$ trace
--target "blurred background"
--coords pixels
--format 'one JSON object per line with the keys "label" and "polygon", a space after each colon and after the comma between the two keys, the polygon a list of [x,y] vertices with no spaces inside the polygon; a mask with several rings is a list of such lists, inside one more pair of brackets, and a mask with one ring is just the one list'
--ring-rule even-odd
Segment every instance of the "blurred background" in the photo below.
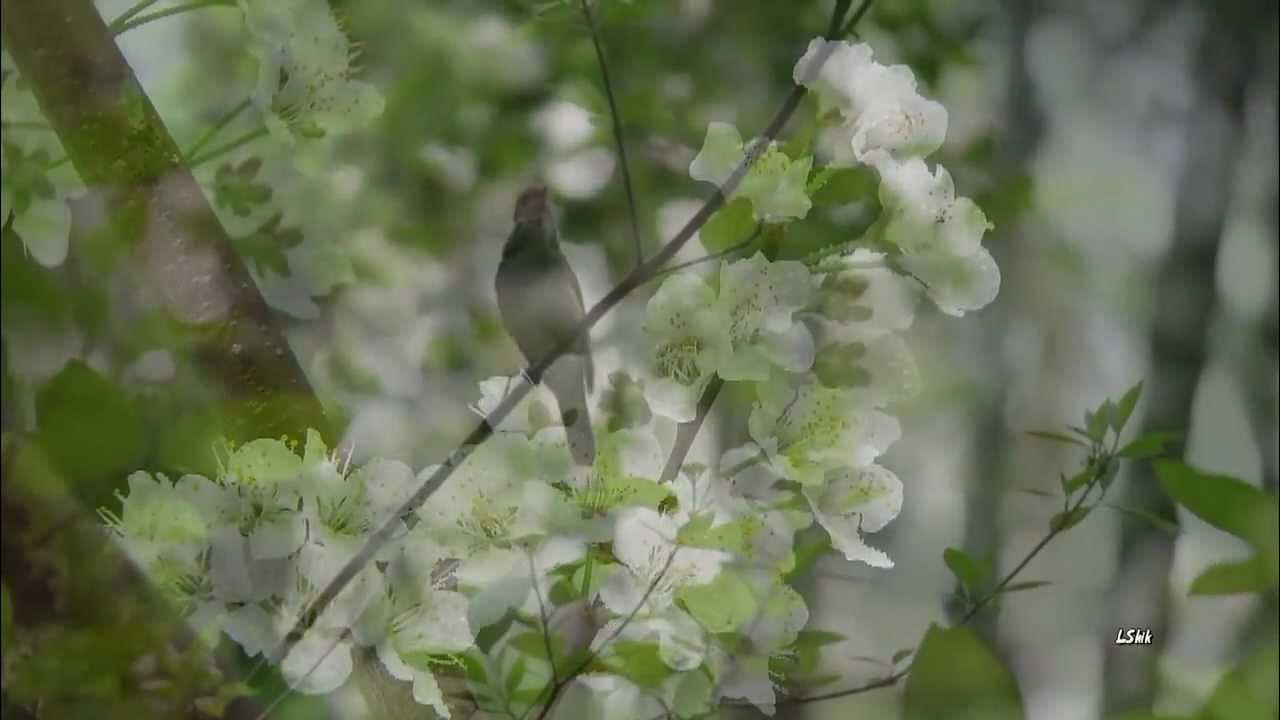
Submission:
{"label": "blurred background", "polygon": [[[996,302],[962,319],[922,312],[907,337],[922,371],[923,391],[898,409],[904,435],[884,461],[907,485],[903,514],[874,539],[897,563],[887,572],[826,557],[804,583],[815,626],[847,635],[823,655],[851,684],[885,674],[876,661],[915,644],[930,622],[946,618],[954,582],[940,559],[946,546],[960,546],[1007,569],[1040,538],[1056,504],[1021,489],[1056,490],[1059,472],[1073,472],[1079,455],[1024,435],[1027,429],[1058,428],[1145,378],[1137,422],[1147,429],[1185,430],[1188,462],[1277,489],[1277,23],[1275,2],[1109,0],[968,2],[879,0],[858,29],[881,62],[905,62],[951,115],[947,143],[937,157],[996,225],[985,241],[1003,272]],[[195,169],[208,195],[220,181],[219,167],[257,157],[285,232],[241,249],[313,387],[334,416],[355,459],[395,457],[417,468],[440,460],[474,424],[478,380],[518,372],[522,359],[498,323],[492,283],[517,192],[541,178],[558,202],[563,241],[590,306],[634,263],[628,217],[595,55],[575,3],[498,1],[383,3],[334,1],[360,48],[361,76],[385,95],[385,111],[371,125],[327,143],[293,147],[264,138]],[[1013,672],[1035,720],[1088,720],[1138,706],[1173,715],[1197,709],[1225,670],[1276,634],[1276,596],[1187,597],[1189,581],[1211,563],[1245,556],[1245,545],[1173,507],[1140,465],[1112,490],[1114,501],[1181,524],[1176,535],[1124,512],[1100,512],[1048,548],[1024,574],[1053,585],[1013,596],[978,626]],[[791,86],[791,67],[828,18],[831,2],[746,0],[600,2],[597,18],[620,105],[645,251],[654,252],[697,208],[707,192],[686,173],[711,120],[735,122],[745,135],[761,130]],[[42,431],[38,409],[58,404],[46,384],[77,359],[146,398],[137,411],[143,449],[127,459],[147,467],[206,468],[187,451],[212,430],[191,409],[206,392],[164,348],[170,329],[112,305],[135,278],[97,272],[77,228],[93,209],[73,205],[69,259],[53,268],[35,264],[6,238],[4,253],[5,433]],[[257,77],[239,12],[214,5],[122,33],[118,43],[171,135],[185,148],[252,92]],[[65,523],[91,523],[113,488],[109,479],[87,491],[71,488],[17,500],[6,488],[4,570],[18,624],[95,622],[78,589],[74,540],[49,541]],[[800,249],[851,239],[875,217],[876,200],[822,202],[786,239]],[[607,317],[593,332],[601,388],[611,370],[634,367],[643,302],[635,299]],[[786,718],[894,718],[900,691],[881,691],[779,712]],[[706,459],[743,440],[742,399],[729,395],[693,452]],[[1116,647],[1116,630],[1152,627],[1152,647]],[[261,126],[261,115],[245,111],[221,131],[230,139]],[[259,224],[219,207],[219,218],[232,234],[252,232]],[[115,18],[132,3],[102,0],[102,17]],[[71,656],[98,635],[55,642]],[[107,426],[100,439],[118,449],[120,428]],[[705,254],[696,241],[678,259]],[[5,487],[13,472],[6,438]]]}

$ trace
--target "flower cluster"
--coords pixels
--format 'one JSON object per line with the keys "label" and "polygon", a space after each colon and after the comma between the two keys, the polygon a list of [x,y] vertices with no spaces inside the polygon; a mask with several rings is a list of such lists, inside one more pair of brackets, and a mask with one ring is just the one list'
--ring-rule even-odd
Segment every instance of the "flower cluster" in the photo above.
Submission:
{"label": "flower cluster", "polygon": [[320,137],[330,133],[341,133],[362,125],[381,114],[384,104],[383,98],[371,84],[353,79],[358,55],[326,0],[239,0],[250,37],[250,51],[258,61],[258,85],[253,98],[267,116],[269,130],[280,139]]}
{"label": "flower cluster", "polygon": [[912,71],[904,65],[884,66],[874,61],[869,46],[815,39],[794,69],[794,79],[816,93],[825,123],[824,138],[833,167],[862,163],[874,168],[881,178],[880,199],[884,212],[873,233],[894,265],[924,284],[931,299],[944,312],[958,316],[991,303],[999,288],[1000,274],[989,253],[981,247],[982,236],[990,226],[981,210],[968,198],[956,197],[951,175],[941,165],[931,170],[924,159],[942,145],[948,125],[945,107],[919,95]]}
{"label": "flower cluster", "polygon": [[[911,326],[922,283],[941,310],[956,314],[985,305],[994,289],[980,268],[995,270],[980,243],[988,223],[971,200],[956,197],[945,169],[929,170],[923,158],[942,144],[947,113],[918,94],[909,70],[875,65],[866,47],[816,41],[796,68],[797,80],[817,92],[826,123],[844,146],[828,163],[865,162],[879,173],[882,215],[867,235],[807,261],[773,259],[762,251],[721,263],[705,276],[686,271],[668,276],[648,301],[643,327],[650,348],[643,379],[614,374],[609,412],[626,414],[598,430],[592,467],[575,466],[549,392],[531,392],[420,509],[403,518],[393,513],[437,467],[427,467],[415,478],[404,464],[378,460],[354,471],[333,460],[313,433],[300,456],[279,440],[259,440],[230,452],[217,479],[133,477],[120,514],[103,514],[128,549],[192,615],[224,630],[251,655],[268,651],[374,528],[392,522],[395,539],[348,585],[282,664],[286,677],[301,691],[328,692],[347,680],[356,648],[372,649],[392,677],[412,683],[414,698],[448,717],[453,687],[483,711],[519,717],[554,702],[557,717],[701,717],[725,700],[746,702],[772,714],[788,666],[798,656],[809,615],[804,599],[783,580],[798,567],[794,535],[817,522],[845,559],[890,568],[892,559],[863,539],[895,519],[903,503],[903,483],[878,461],[901,432],[889,409],[919,386],[915,366],[901,333]],[[745,143],[731,126],[713,123],[689,173],[696,178],[722,184],[747,157],[759,156],[736,190],[763,224],[779,224],[809,213],[814,157],[790,158],[774,144]],[[743,430],[748,441],[723,453],[712,468],[692,463],[669,468],[671,423],[693,420],[698,399],[714,379],[731,383],[754,401]],[[517,379],[495,378],[482,382],[477,410],[487,417]],[[815,71],[818,52],[832,57]]]}
{"label": "flower cluster", "polygon": [[[311,430],[301,456],[282,441],[262,438],[227,451],[221,459],[221,472],[213,479],[190,474],[174,480],[144,472],[133,473],[119,513],[104,508],[99,514],[127,552],[203,633],[223,631],[252,656],[272,652],[318,593],[363,544],[368,533],[387,520],[415,487],[413,472],[400,462],[377,460],[354,471],[329,454],[318,434]],[[299,691],[325,694],[344,684],[352,670],[354,647],[373,648],[391,676],[412,682],[417,700],[445,709],[431,667],[473,645],[466,598],[433,575],[441,548],[420,529],[405,526],[379,555],[377,564],[362,571],[282,662],[284,675]]]}

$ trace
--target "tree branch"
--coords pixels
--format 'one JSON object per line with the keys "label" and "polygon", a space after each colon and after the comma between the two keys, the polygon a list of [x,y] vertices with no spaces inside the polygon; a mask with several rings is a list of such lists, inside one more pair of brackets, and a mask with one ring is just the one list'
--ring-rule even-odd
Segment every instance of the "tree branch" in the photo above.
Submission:
{"label": "tree branch", "polygon": [[600,70],[602,81],[610,112],[614,142],[619,161],[628,208],[629,220],[635,255],[635,263],[638,267],[644,260],[643,246],[639,230],[636,203],[626,150],[620,113],[618,109],[604,52],[588,0],[580,0],[581,11],[587,24]]}

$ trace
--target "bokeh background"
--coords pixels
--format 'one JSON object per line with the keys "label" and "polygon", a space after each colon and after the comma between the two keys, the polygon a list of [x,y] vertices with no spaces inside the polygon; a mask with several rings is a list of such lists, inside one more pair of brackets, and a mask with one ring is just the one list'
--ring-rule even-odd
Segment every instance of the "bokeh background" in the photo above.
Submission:
{"label": "bokeh background", "polygon": [[[1003,286],[995,303],[962,319],[924,312],[907,338],[922,369],[922,393],[898,409],[904,434],[885,461],[907,485],[903,514],[875,539],[897,562],[888,572],[824,558],[804,585],[818,627],[846,634],[824,657],[853,684],[885,673],[876,662],[916,643],[928,624],[947,617],[954,581],[940,560],[943,548],[958,545],[1007,569],[1039,538],[1056,506],[1022,489],[1053,489],[1081,458],[1022,431],[1062,426],[1145,377],[1137,422],[1149,429],[1185,430],[1188,462],[1277,489],[1277,24],[1275,3],[1135,0],[878,1],[859,30],[882,62],[904,62],[950,113],[950,132],[939,159],[996,224],[986,243],[1002,269]],[[474,423],[478,380],[519,371],[521,357],[498,323],[491,284],[518,191],[537,179],[548,183],[559,205],[563,240],[590,305],[634,263],[627,213],[595,56],[579,13],[554,1],[333,2],[362,48],[363,74],[387,99],[380,119],[336,141],[298,149],[263,139],[224,157],[231,162],[259,156],[283,223],[301,238],[253,269],[313,386],[336,417],[355,460],[392,456],[418,467],[440,460]],[[1174,508],[1137,465],[1112,491],[1114,501],[1179,523],[1176,535],[1122,512],[1100,512],[1052,545],[1025,573],[1052,586],[1010,597],[978,627],[1011,668],[1035,720],[1088,720],[1136,706],[1170,714],[1194,711],[1229,667],[1276,634],[1276,595],[1188,598],[1187,585],[1209,563],[1245,556],[1245,545]],[[711,120],[733,121],[746,133],[762,128],[789,88],[794,61],[824,26],[831,2],[756,0],[608,0],[596,9],[625,128],[645,250],[652,252],[681,226],[707,194],[686,172]],[[122,279],[77,262],[87,241],[73,233],[69,259],[53,280],[74,307],[54,320],[17,309],[44,299],[5,292],[5,436],[39,428],[40,388],[75,358],[144,393],[154,423],[189,417],[194,379],[163,354],[165,329],[114,317]],[[215,6],[148,24],[120,36],[119,44],[170,132],[184,148],[254,89],[255,73],[238,12]],[[112,634],[75,594],[87,588],[72,540],[47,543],[66,524],[93,524],[92,507],[111,498],[108,482],[91,490],[49,490],[36,508],[6,497],[5,576],[20,624],[70,626],[81,634],[52,646],[72,652]],[[854,237],[876,212],[872,198],[821,205],[786,239],[800,249]],[[637,356],[642,300],[606,317],[593,334],[601,381]],[[886,690],[780,712],[788,718],[894,718],[900,692]],[[707,459],[742,439],[740,400],[727,396],[693,452]],[[1115,647],[1116,630],[1152,627],[1152,647]],[[145,457],[147,466],[176,465],[173,441]],[[261,116],[237,116],[225,137],[253,130]],[[5,247],[5,286],[25,260]],[[110,19],[132,3],[102,0],[96,6]],[[225,210],[220,217],[232,233],[252,228]],[[86,684],[116,659],[79,669]],[[220,162],[196,169],[210,188]],[[76,308],[98,306],[93,324]],[[704,253],[694,241],[679,259]],[[308,703],[296,717],[324,710]]]}

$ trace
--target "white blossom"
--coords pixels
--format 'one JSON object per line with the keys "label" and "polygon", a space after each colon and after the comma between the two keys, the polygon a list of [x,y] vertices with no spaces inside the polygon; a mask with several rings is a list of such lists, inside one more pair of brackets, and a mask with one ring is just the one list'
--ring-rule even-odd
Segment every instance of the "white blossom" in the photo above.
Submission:
{"label": "white blossom", "polygon": [[847,466],[857,467],[870,464],[900,436],[900,428],[896,419],[859,402],[856,393],[851,390],[824,387],[815,383],[809,383],[794,389],[778,384],[762,387],[760,397],[748,420],[749,434],[776,473],[807,486],[821,483],[827,470]]}
{"label": "white blossom", "polygon": [[898,516],[903,500],[903,487],[901,481],[890,471],[877,465],[869,465],[858,468],[842,468],[827,475],[823,483],[805,487],[804,492],[817,520],[829,533],[834,549],[840,550],[849,561],[860,561],[876,567],[892,567],[893,563],[886,554],[865,544],[861,537],[862,532],[877,532]]}
{"label": "white blossom", "polygon": [[693,420],[698,397],[720,364],[722,355],[730,350],[730,338],[717,306],[715,292],[702,279],[688,273],[678,273],[666,279],[648,302],[643,327],[653,346],[649,362],[649,376],[644,385],[645,397],[654,412],[680,422]]}
{"label": "white blossom", "polygon": [[[852,45],[844,41],[829,41],[819,38],[813,40],[805,54],[796,65],[793,74],[796,82],[817,93],[821,111],[835,110],[841,116],[833,134],[843,147],[838,148],[832,160],[838,164],[848,164],[854,161],[877,165],[910,157],[925,157],[940,147],[945,137],[948,118],[944,106],[920,95],[913,72],[904,65],[885,66],[873,61],[870,48],[864,44]],[[819,72],[813,72],[817,61],[824,52],[829,56]]]}
{"label": "white blossom", "polygon": [[623,568],[609,575],[600,590],[600,598],[611,611],[625,616],[634,613],[654,614],[670,606],[681,587],[710,583],[727,559],[727,555],[719,551],[681,545],[678,541],[680,523],[677,519],[644,507],[625,509],[618,518],[615,529],[613,551]]}
{"label": "white blossom", "polygon": [[[732,195],[746,197],[752,204],[755,216],[762,221],[773,222],[805,217],[812,205],[805,189],[813,160],[810,156],[794,161],[780,150],[776,142],[771,142],[761,150]],[[689,173],[694,179],[722,186],[729,180],[735,169],[745,161],[750,146],[744,144],[736,128],[729,123],[713,122],[709,124],[703,148],[691,163]]]}

